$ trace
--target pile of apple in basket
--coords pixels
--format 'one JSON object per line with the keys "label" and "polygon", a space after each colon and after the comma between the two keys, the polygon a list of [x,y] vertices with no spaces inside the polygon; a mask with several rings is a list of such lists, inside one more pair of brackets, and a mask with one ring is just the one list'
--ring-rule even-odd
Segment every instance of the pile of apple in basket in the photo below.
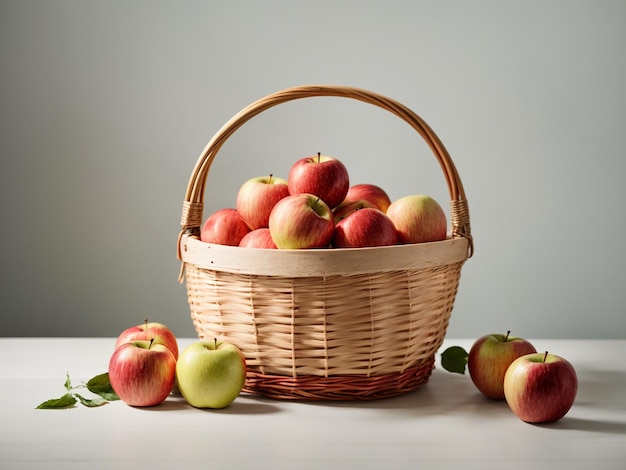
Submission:
{"label": "pile of apple in basket", "polygon": [[385,190],[374,184],[358,184],[351,186],[347,168],[338,158],[319,154],[302,158],[293,164],[286,179],[273,175],[254,177],[243,183],[237,194],[236,207],[219,209],[208,216],[201,229],[201,240],[208,243],[255,248],[282,249],[339,248],[355,248],[385,246],[398,244],[430,242],[444,240],[447,234],[446,216],[441,206],[431,196],[415,194],[402,197],[392,202]]}

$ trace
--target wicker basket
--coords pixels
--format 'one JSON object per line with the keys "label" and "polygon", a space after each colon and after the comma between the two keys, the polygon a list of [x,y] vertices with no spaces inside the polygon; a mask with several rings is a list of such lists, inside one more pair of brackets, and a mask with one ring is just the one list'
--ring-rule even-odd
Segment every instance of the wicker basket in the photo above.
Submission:
{"label": "wicker basket", "polygon": [[[248,366],[248,375],[244,391],[282,399],[352,400],[392,397],[414,389],[428,381],[434,365],[434,357],[444,338],[457,291],[462,266],[473,251],[468,208],[460,178],[444,146],[425,122],[408,108],[393,100],[366,90],[340,86],[304,86],[287,89],[258,100],[239,112],[217,132],[202,152],[190,178],[183,207],[182,229],[178,242],[178,255],[182,262],[180,281],[186,275],[187,291],[192,320],[200,338],[217,338],[234,343],[244,352]],[[199,235],[203,214],[204,191],[210,166],[224,142],[249,119],[274,106],[297,98],[331,96],[355,99],[386,109],[411,125],[425,140],[440,163],[448,184],[450,199],[451,238],[441,242],[358,249],[270,250],[222,246],[200,242]]]}

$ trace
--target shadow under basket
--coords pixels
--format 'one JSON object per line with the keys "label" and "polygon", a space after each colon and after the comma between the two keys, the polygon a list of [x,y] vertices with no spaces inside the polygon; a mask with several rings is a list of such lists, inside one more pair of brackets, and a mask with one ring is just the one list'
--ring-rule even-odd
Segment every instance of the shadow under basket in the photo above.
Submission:
{"label": "shadow under basket", "polygon": [[[306,86],[287,89],[255,102],[233,117],[211,140],[200,157],[190,180],[183,208],[182,229],[178,243],[178,254],[183,266],[192,321],[201,339],[218,339],[236,344],[246,357],[248,372],[244,391],[280,399],[317,400],[368,400],[396,396],[415,389],[428,381],[434,366],[434,358],[444,339],[458,288],[462,266],[474,249],[469,227],[469,213],[461,181],[447,152],[432,130],[416,114],[397,102],[368,91],[349,87],[327,86]],[[224,141],[245,122],[266,109],[289,100],[316,96],[335,96],[357,99],[386,109],[409,123],[427,142],[440,162],[449,187],[451,234],[447,240],[428,243],[352,249],[278,250],[233,247],[204,243],[199,238],[206,181],[210,165]]]}

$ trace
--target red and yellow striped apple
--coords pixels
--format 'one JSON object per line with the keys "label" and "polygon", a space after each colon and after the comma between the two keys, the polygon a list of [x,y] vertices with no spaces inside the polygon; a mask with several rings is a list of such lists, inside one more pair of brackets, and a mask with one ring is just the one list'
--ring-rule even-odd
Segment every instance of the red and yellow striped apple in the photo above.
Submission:
{"label": "red and yellow striped apple", "polygon": [[488,398],[499,400],[504,399],[504,378],[509,365],[520,356],[536,352],[535,347],[525,339],[512,336],[507,331],[507,334],[491,334],[482,336],[475,341],[468,354],[467,363],[469,374],[476,388]]}
{"label": "red and yellow striped apple", "polygon": [[240,242],[239,247],[255,248],[276,249],[276,245],[272,239],[269,228],[263,227],[253,230],[245,235]]}
{"label": "red and yellow striped apple", "polygon": [[565,359],[557,355],[546,352],[525,355],[518,358],[508,367],[504,380],[504,392],[507,403],[513,412],[523,421],[533,423],[553,422],[562,418],[571,408],[575,400],[578,387],[577,375],[572,364]]}
{"label": "red and yellow striped apple", "polygon": [[362,208],[352,212],[346,217],[336,223],[332,244],[336,248],[354,248],[396,245],[398,237],[397,232],[393,223],[383,212],[375,208]]}
{"label": "red and yellow striped apple", "polygon": [[123,344],[115,349],[110,359],[108,369],[109,379],[111,386],[120,399],[130,406],[145,407],[158,405],[164,401],[172,391],[175,381],[176,359],[171,351],[165,346],[153,341],[138,340]]}
{"label": "red and yellow striped apple", "polygon": [[399,243],[406,244],[429,242],[437,241],[446,239],[447,233],[447,225],[446,216],[443,210],[436,200],[429,196],[416,194],[402,197],[392,202],[387,209],[386,213],[391,219],[398,230],[399,238]]}
{"label": "red and yellow striped apple", "polygon": [[269,231],[274,242],[279,249],[327,248],[331,243],[334,231],[334,221],[332,212],[328,205],[319,197],[309,193],[302,193],[289,196],[280,200],[274,207],[269,217]]}
{"label": "red and yellow striped apple", "polygon": [[296,161],[290,169],[287,180],[290,195],[295,195],[305,193],[312,194],[322,199],[331,209],[337,206],[344,200],[349,188],[349,176],[348,171],[344,164],[336,158],[318,153],[317,156],[304,157]]}
{"label": "red and yellow striped apple", "polygon": [[119,334],[114,347],[116,349],[123,344],[138,340],[144,340],[148,341],[153,340],[155,344],[162,344],[168,348],[173,354],[176,359],[178,356],[178,345],[176,337],[170,329],[162,323],[156,322],[150,322],[146,319],[143,323],[126,329]]}
{"label": "red and yellow striped apple", "polygon": [[281,199],[289,195],[289,191],[286,179],[274,176],[270,174],[269,176],[261,176],[250,179],[243,183],[239,189],[236,199],[236,208],[240,215],[252,230],[264,227],[268,227],[269,215],[274,205]]}
{"label": "red and yellow striped apple", "polygon": [[360,183],[350,187],[344,199],[344,202],[352,202],[360,200],[366,200],[383,212],[385,212],[391,203],[391,201],[386,191],[379,186],[368,183]]}
{"label": "red and yellow striped apple", "polygon": [[205,221],[201,230],[201,241],[208,243],[218,244],[223,245],[238,246],[243,236],[251,230],[235,208],[224,208],[213,212]]}

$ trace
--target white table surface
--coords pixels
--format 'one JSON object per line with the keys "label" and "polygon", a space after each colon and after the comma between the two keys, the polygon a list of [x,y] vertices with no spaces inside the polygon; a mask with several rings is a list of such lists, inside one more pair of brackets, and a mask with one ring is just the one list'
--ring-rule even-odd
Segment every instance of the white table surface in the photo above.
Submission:
{"label": "white table surface", "polygon": [[[0,470],[43,468],[47,469],[154,468],[185,469],[199,468],[244,469],[420,469],[561,468],[626,469],[626,341],[530,339],[537,348],[567,357],[577,370],[580,388],[574,406],[560,422],[532,426],[519,420],[504,403],[487,400],[476,391],[468,375],[451,374],[438,365],[427,385],[399,397],[367,402],[289,402],[242,395],[225,410],[201,410],[190,407],[179,397],[172,395],[160,406],[146,409],[132,408],[119,401],[96,408],[77,407],[63,410],[35,410],[41,401],[63,395],[66,371],[76,385],[106,370],[115,340],[111,338],[0,338]],[[457,344],[469,349],[472,341],[448,339],[441,348]],[[179,339],[181,350],[195,338]]]}

